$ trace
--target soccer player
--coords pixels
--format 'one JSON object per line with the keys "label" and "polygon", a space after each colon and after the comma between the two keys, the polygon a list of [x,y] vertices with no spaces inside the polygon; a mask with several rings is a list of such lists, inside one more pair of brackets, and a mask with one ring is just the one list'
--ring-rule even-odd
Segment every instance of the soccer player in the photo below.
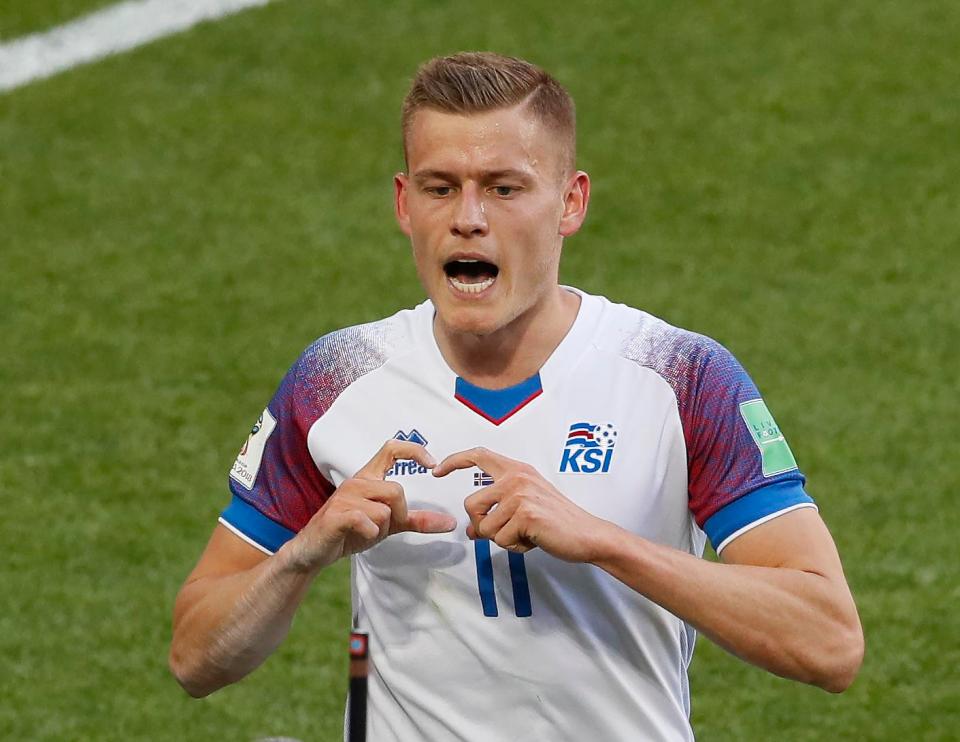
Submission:
{"label": "soccer player", "polygon": [[[314,342],[291,368],[251,432],[229,476],[233,497],[176,602],[170,663],[188,693],[203,696],[252,672],[281,642],[314,576],[336,560],[351,556],[354,615],[371,642],[369,733],[373,740],[691,740],[687,671],[697,630],[743,659],[782,676],[840,692],[852,682],[864,653],[861,627],[834,543],[805,487],[794,456],[753,382],[733,356],[717,343],[639,311],[557,283],[563,239],[578,231],[587,213],[591,180],[575,167],[574,107],[569,95],[549,74],[524,61],[483,52],[430,60],[418,72],[402,109],[406,171],[395,176],[395,211],[429,300],[382,320],[334,332]],[[708,536],[723,562],[700,559]]]}

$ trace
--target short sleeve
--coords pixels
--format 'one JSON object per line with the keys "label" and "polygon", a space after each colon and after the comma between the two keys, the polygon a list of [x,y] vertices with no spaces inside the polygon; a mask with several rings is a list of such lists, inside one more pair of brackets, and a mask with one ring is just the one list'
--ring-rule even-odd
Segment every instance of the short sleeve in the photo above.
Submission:
{"label": "short sleeve", "polygon": [[696,349],[694,362],[689,366],[695,376],[685,387],[686,398],[679,400],[688,460],[689,507],[697,522],[705,531],[718,553],[737,536],[766,521],[797,508],[816,506],[804,490],[805,481],[787,442],[749,375],[729,351],[717,343],[701,338],[704,342]]}
{"label": "short sleeve", "polygon": [[304,360],[303,356],[287,373],[274,396],[253,427],[228,476],[232,499],[220,518],[221,522],[239,536],[261,550],[272,554],[301,529],[319,509],[335,489],[320,473],[308,449],[307,436],[313,424],[323,412],[304,382]]}

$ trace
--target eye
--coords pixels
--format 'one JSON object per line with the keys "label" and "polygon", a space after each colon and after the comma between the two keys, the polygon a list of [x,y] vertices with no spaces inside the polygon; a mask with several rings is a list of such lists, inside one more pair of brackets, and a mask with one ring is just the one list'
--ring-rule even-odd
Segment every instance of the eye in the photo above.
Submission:
{"label": "eye", "polygon": [[514,186],[502,185],[498,185],[493,188],[494,192],[501,197],[508,197],[513,195],[520,189]]}
{"label": "eye", "polygon": [[451,186],[429,186],[424,188],[425,192],[434,197],[441,198],[448,196],[453,190]]}

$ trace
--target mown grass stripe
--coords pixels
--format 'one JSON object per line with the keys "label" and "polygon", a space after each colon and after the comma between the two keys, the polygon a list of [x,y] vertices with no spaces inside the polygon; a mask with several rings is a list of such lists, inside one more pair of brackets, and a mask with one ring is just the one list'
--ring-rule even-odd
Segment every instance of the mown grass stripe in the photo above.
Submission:
{"label": "mown grass stripe", "polygon": [[33,34],[0,45],[0,91],[8,91],[38,79],[42,79],[76,66],[129,50],[157,39],[180,32],[204,21],[217,19],[254,6],[265,5],[272,0],[131,0],[116,4],[45,32]]}

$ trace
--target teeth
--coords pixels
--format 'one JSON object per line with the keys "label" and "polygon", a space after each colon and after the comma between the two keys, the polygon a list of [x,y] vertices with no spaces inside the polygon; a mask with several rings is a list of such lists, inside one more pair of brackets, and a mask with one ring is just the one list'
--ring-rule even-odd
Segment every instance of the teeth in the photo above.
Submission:
{"label": "teeth", "polygon": [[494,283],[496,277],[491,277],[477,283],[464,283],[450,276],[449,280],[452,285],[460,292],[476,294],[483,291]]}

